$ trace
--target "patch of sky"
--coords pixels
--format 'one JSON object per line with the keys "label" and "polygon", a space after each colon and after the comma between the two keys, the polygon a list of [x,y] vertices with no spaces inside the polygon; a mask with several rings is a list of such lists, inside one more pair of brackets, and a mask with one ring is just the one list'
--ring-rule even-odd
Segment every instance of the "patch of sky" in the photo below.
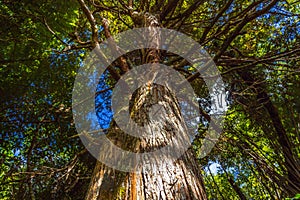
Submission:
{"label": "patch of sky", "polygon": [[99,124],[102,129],[107,129],[113,117],[113,112],[111,108],[111,104],[112,104],[111,100],[112,94],[112,90],[111,90],[109,85],[105,81],[108,75],[108,74],[107,70],[106,72],[102,74],[99,80],[96,91],[98,92],[95,98],[95,103],[97,119]]}

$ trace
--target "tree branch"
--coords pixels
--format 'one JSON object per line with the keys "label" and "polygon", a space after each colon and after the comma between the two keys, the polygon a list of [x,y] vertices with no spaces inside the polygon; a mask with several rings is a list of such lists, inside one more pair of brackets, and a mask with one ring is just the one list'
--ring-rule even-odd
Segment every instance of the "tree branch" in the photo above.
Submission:
{"label": "tree branch", "polygon": [[85,0],[78,0],[79,3],[90,24],[91,25],[92,33],[92,43],[93,47],[99,46],[98,35],[98,30],[95,18],[94,17],[92,14],[92,13],[87,6],[84,1]]}
{"label": "tree branch", "polygon": [[275,0],[272,0],[268,5],[261,10],[259,10],[249,15],[246,14],[243,19],[237,26],[233,31],[229,37],[225,41],[220,49],[217,53],[214,58],[215,63],[225,51],[232,41],[236,38],[239,33],[243,28],[245,25],[259,16],[265,13],[275,5],[279,1]]}

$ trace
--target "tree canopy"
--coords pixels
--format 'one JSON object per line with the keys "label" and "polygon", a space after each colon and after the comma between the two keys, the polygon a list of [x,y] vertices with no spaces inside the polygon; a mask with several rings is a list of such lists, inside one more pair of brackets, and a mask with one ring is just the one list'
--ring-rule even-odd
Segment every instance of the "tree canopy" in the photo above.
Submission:
{"label": "tree canopy", "polygon": [[[88,53],[107,38],[127,30],[150,25],[144,20],[145,12],[159,20],[159,26],[181,32],[197,41],[212,57],[221,74],[226,87],[226,99],[228,108],[221,136],[212,151],[207,157],[198,159],[205,186],[208,199],[281,199],[294,197],[300,199],[300,71],[300,4],[296,0],[272,1],[214,0],[210,1],[194,0],[121,0],[105,1],[91,0],[49,1],[45,0],[33,1],[0,0],[0,33],[0,65],[1,78],[0,83],[1,108],[0,117],[0,199],[83,199],[86,195],[96,160],[85,148],[76,131],[72,115],[72,93],[75,77]],[[135,66],[143,63],[142,52],[134,51],[119,58],[110,66],[99,82],[96,99],[99,124],[105,129],[109,127],[113,116],[110,106],[111,93],[118,79]],[[162,62],[176,69],[190,82],[199,98],[199,104],[204,120],[210,121],[209,113],[211,104],[205,83],[199,74],[195,72],[188,61],[179,56],[163,52]],[[193,149],[199,153],[206,126],[199,126],[199,133],[193,143]]]}

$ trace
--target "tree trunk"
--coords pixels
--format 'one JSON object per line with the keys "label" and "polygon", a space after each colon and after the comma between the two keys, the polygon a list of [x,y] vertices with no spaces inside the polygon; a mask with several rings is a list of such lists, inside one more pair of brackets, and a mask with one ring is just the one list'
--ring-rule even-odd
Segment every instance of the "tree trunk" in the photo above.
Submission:
{"label": "tree trunk", "polygon": [[[284,158],[284,165],[286,169],[287,174],[286,178],[286,182],[282,182],[282,186],[289,195],[294,196],[299,192],[300,188],[300,170],[299,165],[300,167],[300,161],[298,157],[294,154],[292,146],[287,133],[284,127],[276,107],[272,102],[269,96],[266,91],[266,87],[263,83],[255,84],[255,83],[260,81],[255,80],[249,72],[243,71],[245,72],[239,72],[239,74],[246,83],[250,86],[255,86],[258,92],[257,97],[257,101],[264,106],[270,118],[276,134],[277,134],[277,138],[274,138],[277,140],[281,147]],[[273,139],[271,136],[270,139]]]}
{"label": "tree trunk", "polygon": [[[207,199],[201,175],[201,170],[191,149],[189,149],[177,159],[169,155],[163,154],[151,159],[151,163],[141,165],[136,167],[135,172],[122,172],[109,168],[101,163],[97,162],[86,198],[88,200],[95,200],[122,199],[135,200],[176,199],[180,200],[185,199],[193,199],[198,200]],[[153,83],[147,83],[135,91],[130,102],[130,117],[140,126],[146,126],[144,135],[153,137],[140,138],[134,137],[125,133],[113,122],[107,136],[116,145],[125,150],[139,153],[155,151],[171,143],[180,146],[185,141],[189,139],[183,118],[176,98],[172,92],[167,87]],[[151,42],[153,47],[159,47],[159,40],[161,34],[150,28],[159,26],[159,19],[147,13],[133,13],[132,16],[134,22],[140,27],[149,27],[150,33],[147,37],[152,38]],[[153,66],[161,60],[160,49],[142,49],[142,64],[153,63]],[[179,141],[174,140],[175,135],[180,137]]]}
{"label": "tree trunk", "polygon": [[[206,199],[206,196],[199,166],[191,149],[189,149],[177,160],[169,156],[163,155],[157,158],[157,161],[149,165],[138,166],[140,173],[134,173],[122,172],[111,169],[98,162],[96,165],[90,186],[86,198],[87,200],[110,199],[128,199],[132,200],[139,199],[195,199],[199,200]],[[172,139],[175,134],[186,134],[182,131],[185,130],[184,123],[177,101],[173,94],[168,89],[163,86],[155,84],[142,86],[135,92],[131,107],[131,115],[133,120],[141,126],[147,125],[149,127],[147,135],[154,134],[155,138],[147,139],[143,138],[139,139],[124,133],[113,123],[111,129],[107,135],[115,144],[124,149],[141,153],[158,149],[168,144]],[[165,112],[165,116],[161,115],[162,118],[152,119],[149,113],[151,107],[158,104],[162,105],[160,106]]]}

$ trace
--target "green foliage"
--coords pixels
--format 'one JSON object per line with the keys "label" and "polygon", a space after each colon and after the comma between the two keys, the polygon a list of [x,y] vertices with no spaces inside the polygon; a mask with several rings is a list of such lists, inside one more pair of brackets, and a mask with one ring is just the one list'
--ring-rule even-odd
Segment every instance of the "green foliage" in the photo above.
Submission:
{"label": "green foliage", "polygon": [[296,194],[293,198],[286,198],[286,200],[296,200],[300,199],[300,194]]}
{"label": "green foliage", "polygon": [[[199,161],[205,168],[203,174],[209,199],[239,199],[239,192],[248,199],[281,199],[295,195],[292,199],[300,199],[300,195],[291,186],[291,171],[286,159],[290,156],[299,163],[300,152],[299,145],[300,98],[299,19],[300,8],[296,1],[279,1],[264,13],[245,23],[239,32],[235,32],[245,19],[269,4],[269,0],[258,3],[254,1],[209,1],[197,4],[191,0],[177,1],[161,22],[163,27],[175,29],[187,34],[200,43],[213,56],[226,84],[229,108],[221,138],[209,156]],[[71,94],[76,72],[82,63],[84,57],[92,47],[92,28],[89,20],[77,1],[29,1],[0,0],[0,71],[1,75],[0,84],[1,107],[0,118],[0,199],[30,199],[33,195],[36,199],[51,198],[83,199],[88,186],[95,160],[86,152],[76,133],[71,112]],[[99,43],[106,38],[103,23],[104,18],[109,22],[109,33],[113,35],[136,26],[128,11],[123,5],[125,1],[85,1],[94,16],[97,26]],[[155,1],[134,1],[133,10],[137,12],[147,12],[160,15],[166,10],[168,1],[157,1],[163,3],[159,7]],[[204,111],[209,113],[209,95],[203,79],[197,78],[191,82],[197,96]],[[207,126],[200,124],[198,137],[193,143],[193,147],[197,152],[200,148]],[[278,122],[274,122],[278,117],[290,146],[284,146],[278,134]],[[138,65],[140,52],[136,51],[125,55],[132,65]],[[178,69],[186,78],[196,72],[187,64]],[[180,58],[173,59],[174,55],[162,58],[163,62],[175,66],[181,64]],[[108,71],[104,81],[105,86],[112,86],[117,82]],[[271,114],[266,105],[270,101],[278,113],[277,117]],[[119,74],[123,73],[117,62],[111,67]],[[213,163],[219,166],[213,171],[209,171],[208,167]],[[266,93],[269,99],[259,99],[260,93]],[[248,75],[254,80],[244,80]],[[285,152],[286,148],[291,150],[290,155]],[[120,186],[120,196],[125,194]],[[225,45],[224,51],[218,54]],[[210,121],[204,117],[205,122]]]}

